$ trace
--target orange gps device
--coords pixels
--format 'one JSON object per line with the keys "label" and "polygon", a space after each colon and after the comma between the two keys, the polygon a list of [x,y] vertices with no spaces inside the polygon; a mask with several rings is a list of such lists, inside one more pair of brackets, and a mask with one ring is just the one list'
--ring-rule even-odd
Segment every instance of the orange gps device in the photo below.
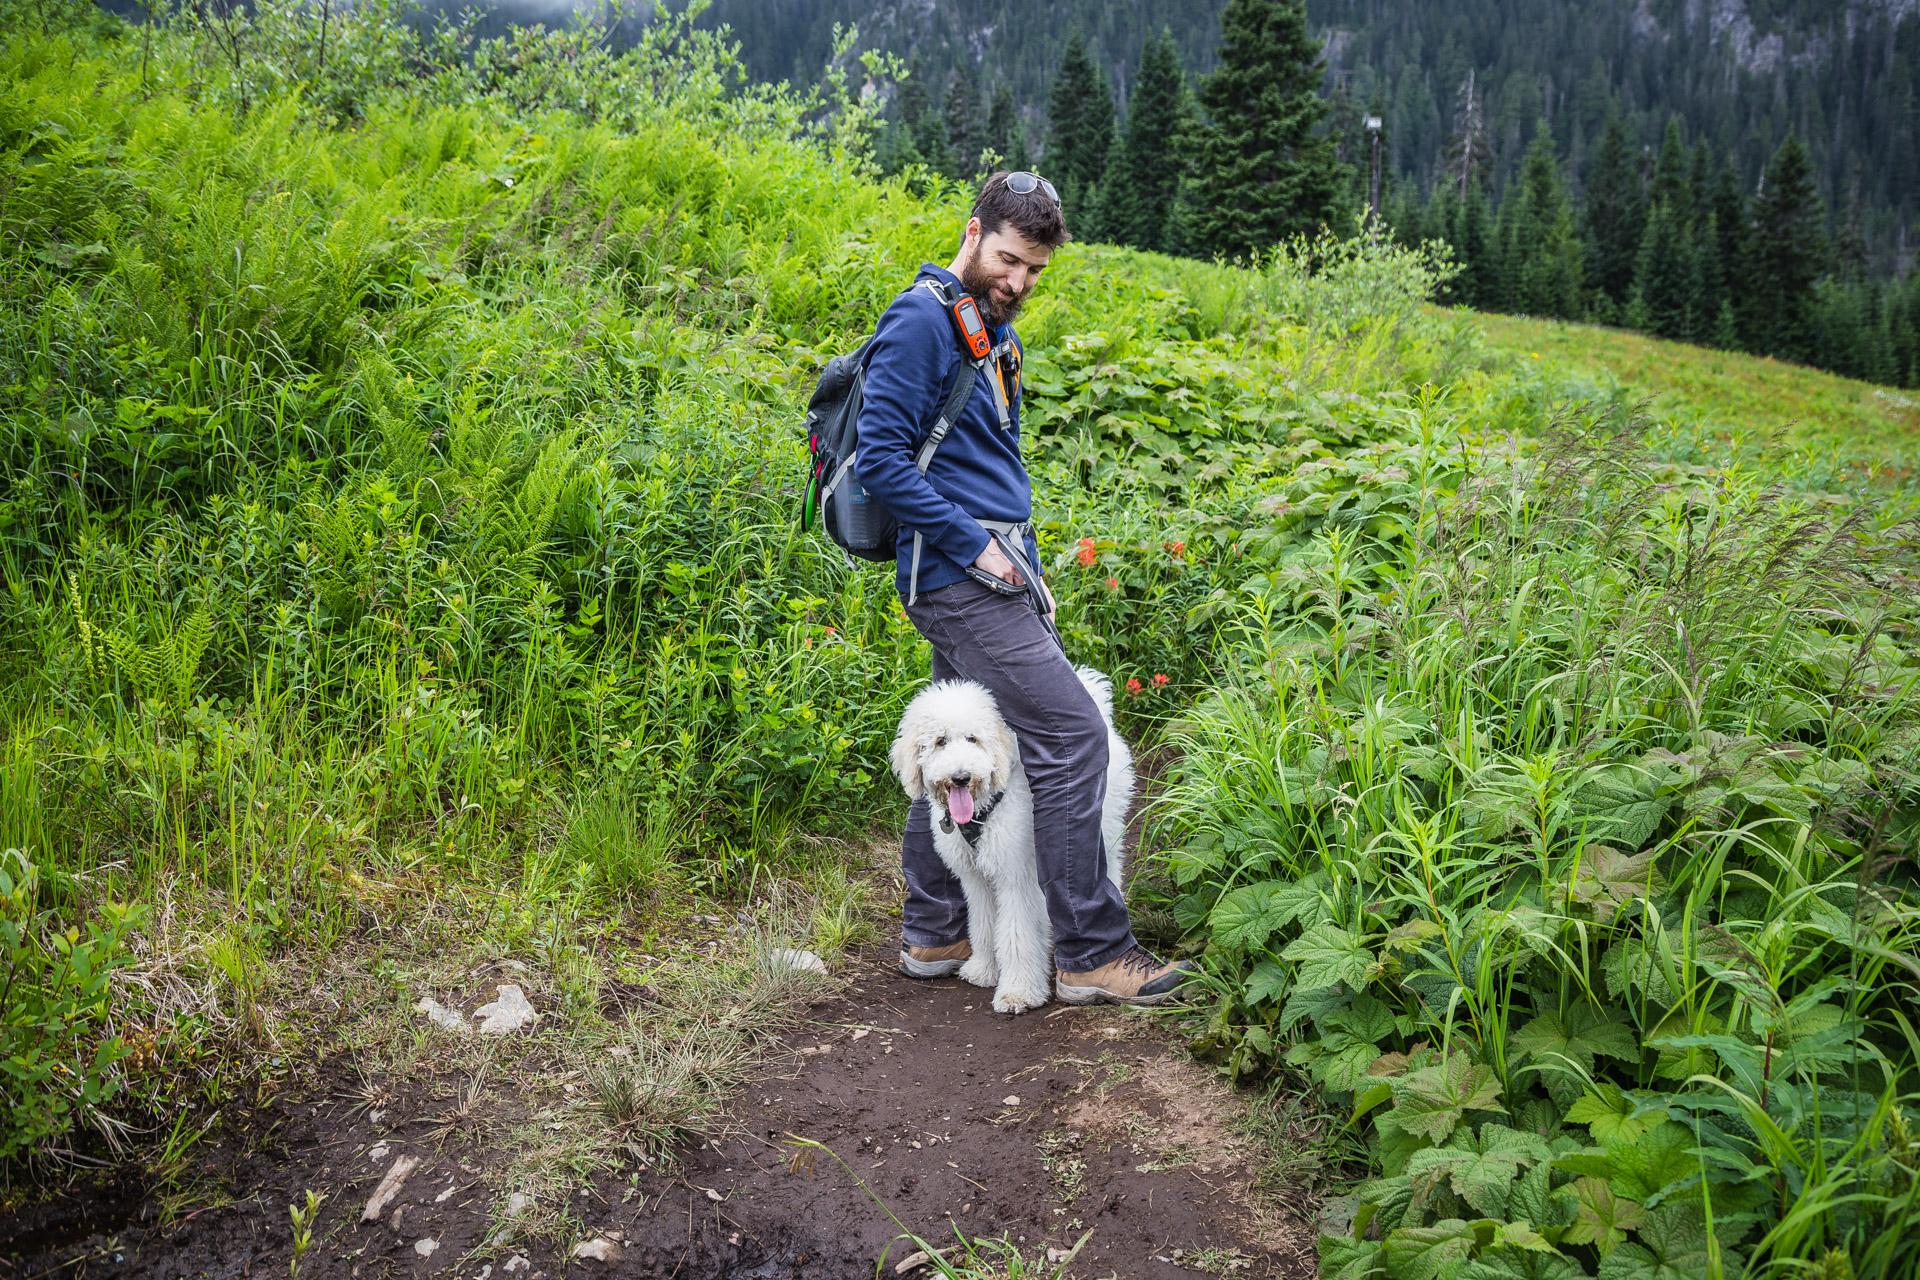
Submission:
{"label": "orange gps device", "polygon": [[975,359],[984,359],[991,353],[993,344],[975,301],[971,296],[963,294],[951,306],[950,311],[963,342]]}

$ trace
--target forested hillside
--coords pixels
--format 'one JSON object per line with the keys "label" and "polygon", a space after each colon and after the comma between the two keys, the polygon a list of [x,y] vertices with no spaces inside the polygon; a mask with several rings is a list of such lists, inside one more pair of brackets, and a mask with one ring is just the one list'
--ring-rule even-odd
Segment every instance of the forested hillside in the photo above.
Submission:
{"label": "forested hillside", "polygon": [[[1706,138],[1716,154],[1730,156],[1748,193],[1790,128],[1809,144],[1819,193],[1836,213],[1854,209],[1882,272],[1912,248],[1912,225],[1920,206],[1920,14],[1895,0],[1596,0],[1308,0],[1308,20],[1326,43],[1329,85],[1350,99],[1349,128],[1370,104],[1386,118],[1392,173],[1414,184],[1424,198],[1457,127],[1462,85],[1473,70],[1484,107],[1494,189],[1502,193],[1515,177],[1537,120],[1546,117],[1577,184],[1585,181],[1610,110],[1622,111],[1631,147],[1658,149],[1670,115],[1679,116],[1688,139]],[[1146,38],[1167,25],[1191,74],[1211,70],[1223,0],[1136,0],[1119,6],[1080,0],[1043,6],[934,0],[912,6],[878,0],[716,0],[702,22],[731,26],[749,72],[760,79],[809,78],[826,57],[835,22],[859,24],[863,43],[917,60],[936,100],[958,64],[987,92],[1004,80],[1024,110],[1033,144],[1042,148],[1047,86],[1076,25],[1124,110]]]}

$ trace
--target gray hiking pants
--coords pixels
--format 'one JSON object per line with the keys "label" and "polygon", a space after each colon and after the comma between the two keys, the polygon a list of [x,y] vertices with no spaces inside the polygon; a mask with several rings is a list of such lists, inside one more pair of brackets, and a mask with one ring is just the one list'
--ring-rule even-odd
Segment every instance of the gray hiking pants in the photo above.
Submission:
{"label": "gray hiking pants", "polygon": [[[970,580],[921,594],[907,615],[932,647],[932,678],[973,680],[989,689],[1015,735],[1032,793],[1039,876],[1052,924],[1057,969],[1084,973],[1118,958],[1135,944],[1122,894],[1107,877],[1101,822],[1109,757],[1106,723],[1061,650],[1022,598],[1003,596]],[[962,888],[935,851],[928,802],[924,797],[912,804],[903,838],[902,861],[907,888],[901,929],[907,946],[944,947],[967,937],[967,911]]]}

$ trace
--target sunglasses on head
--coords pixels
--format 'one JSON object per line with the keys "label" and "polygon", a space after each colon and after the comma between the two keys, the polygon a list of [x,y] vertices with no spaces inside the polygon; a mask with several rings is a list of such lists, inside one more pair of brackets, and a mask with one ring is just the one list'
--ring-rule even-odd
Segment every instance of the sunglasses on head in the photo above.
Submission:
{"label": "sunglasses on head", "polygon": [[1006,188],[1016,194],[1025,195],[1030,194],[1038,188],[1057,205],[1061,204],[1059,194],[1052,184],[1037,174],[1025,171],[1017,171],[1009,174],[1006,180]]}

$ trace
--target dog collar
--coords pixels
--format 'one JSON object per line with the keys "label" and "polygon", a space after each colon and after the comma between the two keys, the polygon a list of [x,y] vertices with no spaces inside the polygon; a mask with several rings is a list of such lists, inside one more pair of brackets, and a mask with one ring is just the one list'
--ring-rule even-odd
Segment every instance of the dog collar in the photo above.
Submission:
{"label": "dog collar", "polygon": [[990,816],[1005,794],[1004,790],[989,797],[983,806],[977,810],[973,819],[963,824],[955,824],[949,814],[944,814],[939,825],[944,833],[951,834],[957,829],[970,846],[976,846],[980,827]]}

